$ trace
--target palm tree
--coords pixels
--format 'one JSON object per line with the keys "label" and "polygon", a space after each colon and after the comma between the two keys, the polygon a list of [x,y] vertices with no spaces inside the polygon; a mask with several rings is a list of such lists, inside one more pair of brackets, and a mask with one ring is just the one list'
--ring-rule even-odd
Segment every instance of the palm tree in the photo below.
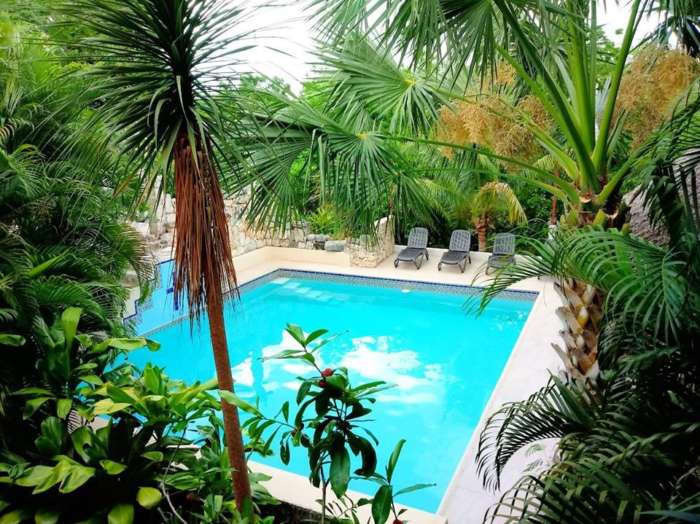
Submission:
{"label": "palm tree", "polygon": [[487,235],[497,218],[503,216],[510,224],[522,224],[528,221],[521,204],[512,188],[506,183],[498,179],[503,175],[496,165],[487,158],[479,158],[479,154],[468,154],[458,170],[448,169],[440,170],[430,178],[423,179],[423,183],[432,195],[434,212],[442,215],[456,227],[466,227],[470,223],[474,226],[478,239],[478,249],[483,252],[487,251]]}
{"label": "palm tree", "polygon": [[500,291],[524,278],[547,275],[584,281],[605,293],[599,356],[607,372],[594,384],[552,378],[549,384],[525,400],[505,405],[491,417],[480,437],[478,463],[485,485],[498,487],[503,469],[515,452],[543,439],[558,438],[559,457],[541,472],[524,476],[486,515],[485,522],[696,522],[700,517],[700,484],[696,475],[699,456],[700,368],[697,356],[700,324],[700,257],[697,240],[700,229],[697,177],[700,136],[699,104],[696,99],[691,108],[680,115],[657,136],[656,144],[642,165],[645,206],[654,225],[668,232],[669,244],[659,246],[619,231],[590,227],[579,230],[560,230],[550,242],[530,242],[533,257],[496,275],[481,304],[482,308]]}
{"label": "palm tree", "polygon": [[[150,194],[159,178],[162,182],[158,192],[174,187],[176,210],[174,289],[177,301],[186,300],[191,318],[196,322],[206,310],[209,325],[219,389],[232,392],[233,384],[223,314],[224,292],[233,292],[236,287],[236,277],[229,242],[228,228],[219,181],[220,165],[219,147],[226,125],[236,125],[222,120],[219,97],[222,75],[233,75],[231,56],[245,48],[243,41],[246,35],[235,28],[246,15],[241,8],[226,8],[220,0],[77,0],[64,8],[71,18],[94,35],[85,41],[97,62],[87,74],[97,95],[97,117],[108,123],[131,166],[139,169],[139,180],[125,180],[124,185],[135,184],[145,194]],[[250,488],[237,408],[222,399],[225,434],[232,474],[234,495],[239,508],[246,508],[250,500]]]}
{"label": "palm tree", "polygon": [[[634,0],[629,5],[629,16],[620,47],[612,58],[612,66],[605,47],[597,45],[600,37],[596,1],[514,2],[503,0],[450,3],[433,0],[418,3],[407,0],[392,1],[385,10],[380,0],[355,4],[353,13],[333,9],[334,2],[316,0],[317,14],[321,27],[344,28],[343,37],[352,37],[365,20],[371,29],[365,36],[377,40],[375,59],[367,60],[367,50],[356,45],[340,45],[337,32],[330,44],[335,51],[325,61],[343,80],[340,90],[357,98],[368,100],[375,115],[403,124],[390,130],[395,138],[433,144],[458,150],[471,149],[474,143],[445,142],[432,134],[439,115],[435,103],[441,100],[451,100],[447,107],[463,102],[471,102],[482,93],[469,91],[493,84],[488,81],[499,62],[505,62],[515,70],[518,91],[536,98],[553,124],[551,129],[543,127],[528,115],[516,110],[500,116],[512,119],[525,128],[553,160],[554,170],[537,166],[531,160],[496,153],[486,147],[480,147],[481,153],[509,165],[516,176],[518,168],[527,169],[529,181],[550,192],[566,205],[570,224],[607,223],[615,217],[618,209],[617,191],[644,148],[640,148],[618,158],[625,118],[616,109],[622,78],[639,22],[650,1]],[[385,53],[406,58],[411,69],[391,65]]]}
{"label": "palm tree", "polygon": [[250,168],[234,172],[226,180],[228,190],[235,192],[247,187],[252,188],[252,199],[248,210],[249,222],[259,227],[280,229],[301,216],[302,212],[298,196],[298,183],[294,178],[298,172],[303,177],[305,185],[318,187],[320,200],[338,209],[348,221],[347,230],[353,233],[373,232],[375,221],[384,216],[394,215],[398,226],[406,216],[430,222],[430,197],[422,182],[422,172],[414,168],[416,164],[425,165],[415,154],[415,148],[405,147],[383,134],[387,121],[378,120],[368,111],[364,101],[356,98],[338,99],[333,96],[337,80],[325,78],[318,82],[318,89],[314,94],[296,99],[282,92],[257,92],[258,100],[248,110],[263,129],[264,142],[257,135],[247,147]]}

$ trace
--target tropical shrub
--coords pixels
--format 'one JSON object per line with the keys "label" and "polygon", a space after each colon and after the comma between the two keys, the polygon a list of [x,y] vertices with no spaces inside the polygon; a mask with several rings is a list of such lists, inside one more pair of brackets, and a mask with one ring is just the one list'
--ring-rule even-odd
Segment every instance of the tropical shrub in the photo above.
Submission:
{"label": "tropical shrub", "polygon": [[[53,327],[39,326],[36,333],[40,350],[36,376],[20,376],[25,387],[9,391],[3,405],[0,460],[0,515],[4,522],[19,522],[30,519],[42,522],[110,521],[114,523],[161,522],[165,515],[184,515],[191,521],[197,518],[204,522],[224,522],[244,518],[232,500],[227,453],[220,440],[221,422],[217,416],[220,401],[211,391],[216,388],[216,381],[190,385],[168,379],[161,369],[148,365],[140,372],[122,358],[128,352],[145,346],[154,351],[158,344],[143,338],[109,338],[103,333],[80,332],[81,309],[67,308]],[[271,503],[271,498],[255,479],[256,501]],[[16,340],[17,347],[8,351],[21,351],[24,340]],[[199,428],[199,438],[195,437],[197,424],[209,423]]]}
{"label": "tropical shrub", "polygon": [[[299,349],[286,349],[267,359],[293,359],[303,363],[313,370],[312,376],[299,379],[295,412],[287,401],[273,418],[267,417],[255,406],[226,391],[219,392],[250,415],[244,426],[251,441],[250,446],[263,455],[272,453],[272,445],[279,445],[279,454],[283,463],[288,464],[293,449],[300,448],[306,453],[309,463],[309,479],[312,485],[321,489],[321,523],[327,521],[359,524],[356,510],[358,505],[370,504],[374,524],[384,524],[391,518],[400,523],[403,510],[397,508],[394,499],[401,494],[431,486],[428,484],[418,484],[397,490],[391,482],[405,440],[397,443],[382,475],[377,470],[377,453],[378,439],[366,426],[371,412],[375,394],[390,387],[384,381],[375,381],[353,386],[345,368],[320,368],[317,363],[318,352],[332,339],[325,336],[328,330],[320,329],[307,334],[297,325],[287,325],[287,332],[299,345]],[[373,498],[356,501],[346,495],[352,478],[371,480],[377,484],[378,488]],[[360,466],[352,473],[351,454],[360,458]],[[328,488],[335,494],[336,500],[330,500]]]}

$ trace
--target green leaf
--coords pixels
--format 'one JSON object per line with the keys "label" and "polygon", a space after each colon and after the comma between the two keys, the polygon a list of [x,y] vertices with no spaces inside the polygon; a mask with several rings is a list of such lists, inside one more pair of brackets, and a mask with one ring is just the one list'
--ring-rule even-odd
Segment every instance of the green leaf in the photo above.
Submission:
{"label": "green leaf", "polygon": [[328,333],[328,329],[320,329],[315,331],[314,331],[307,336],[305,341],[307,346],[312,342],[318,338]]}
{"label": "green leaf", "polygon": [[362,476],[370,476],[375,473],[377,462],[376,452],[370,441],[358,435],[352,434],[348,434],[348,440],[354,453],[357,455],[358,451],[361,455],[362,461],[362,467],[356,470],[355,473]]}
{"label": "green leaf", "polygon": [[52,392],[48,390],[43,388],[31,387],[22,388],[13,392],[12,395],[32,395],[53,396]]}
{"label": "green leaf", "polygon": [[55,417],[46,417],[41,424],[41,435],[35,440],[35,444],[38,450],[43,454],[47,456],[52,456],[61,452],[64,443],[67,437],[67,433],[66,429],[59,419]]}
{"label": "green leaf", "polygon": [[158,489],[151,487],[139,487],[136,498],[138,503],[143,507],[147,509],[151,509],[159,504],[162,498],[162,494]]}
{"label": "green leaf", "polygon": [[157,451],[147,451],[149,452],[144,452],[141,456],[145,458],[154,462],[160,462],[164,460],[164,456],[163,452]]}
{"label": "green leaf", "polygon": [[290,451],[289,444],[287,440],[282,440],[280,443],[280,459],[282,460],[283,464],[287,465],[289,464],[290,456]]}
{"label": "green leaf", "polygon": [[54,511],[43,509],[36,512],[34,518],[36,524],[55,524],[58,522],[60,515],[60,511]]}
{"label": "green leaf", "polygon": [[391,486],[383,485],[377,491],[373,499],[371,508],[372,512],[372,516],[375,524],[385,524],[390,515],[392,500],[392,490]]}
{"label": "green leaf", "polygon": [[102,399],[96,403],[93,407],[93,413],[96,415],[108,414],[112,414],[130,407],[130,404],[124,403],[116,403],[109,399]]}
{"label": "green leaf", "polygon": [[4,333],[0,333],[0,345],[15,347],[19,347],[25,344],[26,341],[25,338],[19,335],[13,334]]}
{"label": "green leaf", "polygon": [[386,470],[387,470],[387,481],[391,484],[392,477],[397,463],[401,452],[402,448],[406,441],[405,439],[401,439],[396,445],[389,459]]}
{"label": "green leaf", "polygon": [[118,475],[126,469],[126,465],[108,459],[104,459],[99,462],[100,464],[107,474],[112,475]]}
{"label": "green leaf", "polygon": [[68,398],[64,398],[62,399],[58,399],[56,412],[58,417],[61,419],[65,419],[70,412],[72,405],[72,400]]}
{"label": "green leaf", "polygon": [[23,487],[34,487],[44,483],[53,473],[53,468],[48,466],[38,465],[27,469],[22,476],[15,481],[16,484]]}
{"label": "green leaf", "polygon": [[15,510],[5,514],[0,517],[0,524],[19,524],[31,515],[25,510],[21,509],[22,510]]}
{"label": "green leaf", "polygon": [[306,338],[304,335],[303,331],[300,326],[293,324],[288,324],[286,328],[287,333],[289,333],[302,347],[306,348]]}
{"label": "green leaf", "polygon": [[24,407],[23,414],[23,419],[27,419],[31,417],[45,402],[51,399],[51,397],[37,397],[26,402]]}
{"label": "green leaf", "polygon": [[300,404],[309,392],[313,382],[308,381],[304,381],[299,387],[296,397],[296,404]]}
{"label": "green leaf", "polygon": [[62,483],[59,489],[60,493],[71,493],[80,487],[91,478],[95,475],[95,468],[88,467],[77,464],[71,464],[67,466],[68,470],[68,475]]}
{"label": "green leaf", "polygon": [[256,408],[252,405],[243,400],[232,392],[223,390],[219,390],[220,396],[227,402],[237,407],[245,412],[262,417],[262,413]]}
{"label": "green leaf", "polygon": [[331,456],[330,477],[331,487],[336,496],[340,498],[346,493],[350,477],[350,457],[348,452],[343,444],[337,444],[331,451]]}
{"label": "green leaf", "polygon": [[87,375],[79,377],[79,381],[80,380],[89,384],[100,386],[104,384],[103,380],[98,376],[93,374],[94,375]]}
{"label": "green leaf", "polygon": [[129,504],[118,504],[111,509],[108,515],[108,524],[132,524],[134,520],[134,509],[133,505]]}
{"label": "green leaf", "polygon": [[394,496],[397,497],[400,495],[420,490],[433,487],[437,484],[431,483],[418,483],[420,484],[415,484],[402,489],[396,492]]}
{"label": "green leaf", "polygon": [[333,375],[325,378],[326,382],[330,385],[340,390],[344,391],[347,386],[347,381],[346,377],[341,374],[337,373]]}
{"label": "green leaf", "polygon": [[82,312],[82,308],[73,307],[69,307],[61,314],[61,324],[65,339],[65,347],[69,349],[72,345],[75,337]]}

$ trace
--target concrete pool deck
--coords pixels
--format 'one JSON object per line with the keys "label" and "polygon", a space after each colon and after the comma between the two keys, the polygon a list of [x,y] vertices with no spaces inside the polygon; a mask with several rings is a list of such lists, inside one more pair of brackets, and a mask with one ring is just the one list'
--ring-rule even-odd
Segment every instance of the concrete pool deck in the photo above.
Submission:
{"label": "concrete pool deck", "polygon": [[[485,490],[477,474],[475,460],[479,434],[487,418],[504,403],[524,399],[546,383],[550,373],[560,369],[560,362],[550,344],[559,340],[559,323],[553,311],[563,303],[549,279],[529,279],[514,285],[512,289],[538,292],[538,296],[508,360],[450,482],[436,515],[410,508],[401,518],[413,524],[468,524],[481,522],[485,511],[499,499],[500,494]],[[336,273],[367,277],[411,280],[431,283],[484,286],[488,278],[482,272],[489,253],[472,252],[472,262],[463,274],[454,266],[446,266],[439,272],[437,266],[444,249],[429,249],[430,257],[418,271],[413,264],[403,263],[395,269],[392,256],[375,268],[351,267],[349,254],[289,248],[265,247],[234,258],[239,285],[278,269],[286,269]],[[251,468],[274,477],[266,485],[274,497],[308,509],[317,509],[318,490],[312,487],[306,477],[253,463]],[[501,477],[503,488],[509,488],[533,459],[520,453],[512,458]],[[167,249],[157,253],[160,260],[170,260],[171,250]],[[403,247],[397,245],[396,252]],[[369,508],[364,506],[367,516]]]}

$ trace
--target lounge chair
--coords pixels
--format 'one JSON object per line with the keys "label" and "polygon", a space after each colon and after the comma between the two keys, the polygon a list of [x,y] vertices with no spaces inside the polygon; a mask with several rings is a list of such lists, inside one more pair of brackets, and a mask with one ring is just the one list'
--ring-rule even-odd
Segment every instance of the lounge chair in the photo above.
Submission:
{"label": "lounge chair", "polygon": [[443,264],[453,265],[457,265],[464,274],[467,262],[471,263],[470,253],[471,237],[471,232],[466,230],[456,230],[452,232],[448,251],[444,253],[438,265],[440,271]]}
{"label": "lounge chair", "polygon": [[487,263],[486,274],[488,274],[491,268],[497,269],[502,268],[510,264],[515,262],[515,236],[510,233],[500,233],[495,236],[492,253],[489,257]]}
{"label": "lounge chair", "polygon": [[411,229],[408,240],[407,247],[400,252],[394,261],[394,266],[398,268],[399,262],[413,262],[418,270],[420,268],[423,262],[423,258],[428,261],[429,257],[427,248],[428,236],[428,232],[426,228],[416,227]]}

